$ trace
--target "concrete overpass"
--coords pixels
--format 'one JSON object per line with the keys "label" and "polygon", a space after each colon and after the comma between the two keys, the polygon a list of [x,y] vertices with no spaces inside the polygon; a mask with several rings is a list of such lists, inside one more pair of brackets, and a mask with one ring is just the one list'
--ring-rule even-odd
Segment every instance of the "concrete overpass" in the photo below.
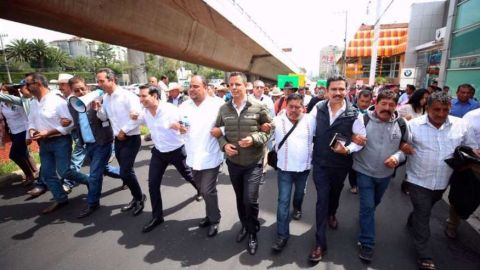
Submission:
{"label": "concrete overpass", "polygon": [[77,0],[73,1],[57,0],[1,0],[0,5],[0,18],[41,27],[139,50],[207,66],[227,71],[242,71],[276,81],[276,75],[300,71],[297,67],[273,41],[250,18],[234,1],[224,0],[122,0]]}

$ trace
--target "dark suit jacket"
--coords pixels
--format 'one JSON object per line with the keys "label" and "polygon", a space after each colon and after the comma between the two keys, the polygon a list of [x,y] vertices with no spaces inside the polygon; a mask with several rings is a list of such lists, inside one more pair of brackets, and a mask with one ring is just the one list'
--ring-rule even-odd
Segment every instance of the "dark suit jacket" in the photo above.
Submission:
{"label": "dark suit jacket", "polygon": [[[96,143],[101,145],[112,142],[114,138],[113,135],[113,131],[109,120],[103,122],[96,116],[97,112],[93,109],[87,110],[87,115]],[[68,103],[68,107],[73,119],[74,123],[74,128],[72,131],[72,136],[77,137],[79,141],[82,145],[84,144],[80,129],[79,120],[79,113]]]}

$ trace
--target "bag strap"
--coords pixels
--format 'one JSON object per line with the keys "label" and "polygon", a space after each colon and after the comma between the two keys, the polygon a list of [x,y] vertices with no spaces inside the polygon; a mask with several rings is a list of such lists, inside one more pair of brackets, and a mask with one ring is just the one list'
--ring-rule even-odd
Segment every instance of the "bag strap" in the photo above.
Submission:
{"label": "bag strap", "polygon": [[299,119],[293,126],[289,131],[278,145],[277,152],[282,147],[286,140],[296,127],[298,123],[299,123],[301,119]]}

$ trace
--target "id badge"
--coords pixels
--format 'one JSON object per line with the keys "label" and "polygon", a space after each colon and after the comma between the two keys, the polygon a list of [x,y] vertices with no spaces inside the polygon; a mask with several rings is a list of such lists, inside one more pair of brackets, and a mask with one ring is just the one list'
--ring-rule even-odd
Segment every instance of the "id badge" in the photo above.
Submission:
{"label": "id badge", "polygon": [[106,121],[102,122],[102,127],[106,127],[110,126],[109,121]]}

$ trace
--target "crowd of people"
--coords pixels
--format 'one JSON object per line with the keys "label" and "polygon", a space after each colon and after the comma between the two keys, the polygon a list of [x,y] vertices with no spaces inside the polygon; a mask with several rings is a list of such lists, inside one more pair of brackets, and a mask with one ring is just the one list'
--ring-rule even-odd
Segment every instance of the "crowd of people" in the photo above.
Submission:
{"label": "crowd of people", "polygon": [[[225,162],[236,198],[237,215],[242,226],[234,241],[241,242],[247,237],[246,251],[253,255],[258,249],[259,215],[259,188],[264,179],[270,154],[275,152],[278,184],[277,219],[277,237],[271,248],[280,253],[286,246],[290,235],[289,221],[302,219],[302,206],[310,170],[317,194],[315,243],[308,260],[315,262],[322,260],[327,251],[327,227],[335,231],[341,224],[336,216],[345,179],[349,179],[351,193],[359,194],[359,214],[358,257],[366,262],[372,261],[375,244],[375,212],[397,168],[406,162],[406,175],[402,190],[409,195],[414,210],[405,219],[411,231],[420,269],[435,269],[429,240],[430,236],[429,222],[432,208],[448,187],[453,170],[443,161],[453,154],[457,146],[469,146],[478,156],[480,140],[480,105],[474,98],[475,88],[467,83],[458,86],[456,99],[451,99],[447,91],[436,86],[421,90],[409,84],[404,93],[399,93],[399,86],[365,87],[350,86],[345,78],[338,76],[329,78],[325,86],[317,85],[312,96],[308,87],[297,87],[287,81],[281,90],[258,80],[250,83],[242,72],[230,72],[227,83],[213,88],[202,75],[193,75],[185,92],[178,83],[169,83],[167,77],[149,79],[149,83],[141,86],[137,95],[118,86],[114,72],[106,67],[96,71],[96,81],[103,94],[102,98],[95,98],[80,111],[72,101],[72,97],[85,97],[93,94],[82,77],[65,75],[58,80],[61,96],[49,90],[46,78],[40,73],[29,73],[18,86],[2,86],[0,114],[6,120],[12,140],[11,158],[25,173],[24,185],[31,184],[36,178],[35,187],[28,192],[33,198],[50,190],[55,201],[42,212],[47,214],[68,205],[68,194],[75,185],[82,184],[87,186],[87,204],[77,217],[84,218],[94,213],[99,207],[104,175],[121,179],[124,186],[130,190],[133,199],[120,209],[135,216],[142,213],[147,197],[143,192],[135,172],[135,160],[141,145],[140,126],[145,125],[150,131],[148,140],[153,141],[148,174],[148,186],[153,215],[141,230],[146,234],[164,222],[162,198],[160,188],[167,165],[173,165],[179,173],[195,189],[195,198],[205,203],[205,215],[197,226],[207,228],[207,237],[214,237],[218,233],[221,217],[216,185],[221,165]],[[459,218],[452,206],[445,233],[448,237],[455,238]],[[33,140],[38,141],[42,168],[37,168],[26,148]],[[89,174],[80,173],[80,169],[85,159],[89,159]],[[108,165],[113,152],[119,167]]]}

